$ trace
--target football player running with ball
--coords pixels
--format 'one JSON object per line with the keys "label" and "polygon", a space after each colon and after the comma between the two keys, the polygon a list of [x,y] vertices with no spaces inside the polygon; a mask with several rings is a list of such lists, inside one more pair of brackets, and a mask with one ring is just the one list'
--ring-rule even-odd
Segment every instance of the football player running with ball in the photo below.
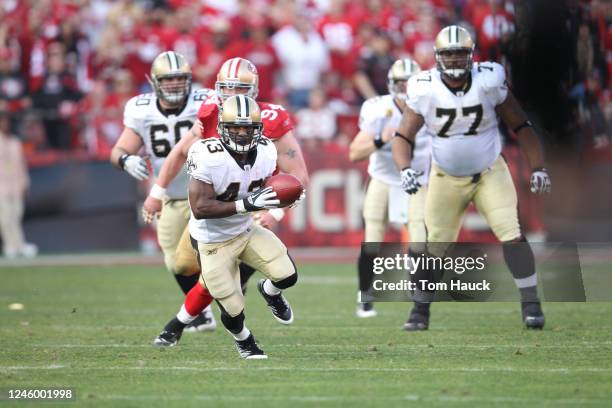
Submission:
{"label": "football player running with ball", "polygon": [[[191,145],[202,139],[217,138],[218,113],[225,100],[234,95],[243,94],[255,99],[258,93],[259,78],[255,65],[248,60],[241,58],[231,58],[223,63],[217,74],[216,91],[204,101],[198,113],[198,120],[167,158],[152,189],[144,203],[143,212],[146,221],[151,221],[161,208],[162,198],[169,184],[180,172],[187,158],[187,154]],[[261,114],[263,126],[263,135],[274,143],[278,153],[278,166],[279,170],[296,176],[305,187],[308,183],[308,174],[301,149],[293,133],[293,124],[284,106],[260,102]],[[272,228],[284,215],[284,209],[277,208],[270,211],[262,211],[255,214],[257,220],[263,227]],[[189,234],[186,229],[178,247],[178,253],[185,255],[180,257],[189,263],[185,267],[191,270],[197,263],[189,241]],[[246,287],[247,280],[255,271],[251,266],[240,264],[242,287]]]}
{"label": "football player running with ball", "polygon": [[[124,128],[111,153],[111,163],[140,181],[147,179],[149,175],[146,159],[137,154],[144,145],[145,154],[150,158],[155,175],[159,174],[161,167],[173,148],[189,130],[197,120],[197,113],[202,103],[213,91],[209,89],[191,90],[192,74],[191,69],[184,56],[173,51],[166,51],[157,56],[152,63],[149,81],[155,92],[139,95],[129,100],[124,109]],[[172,272],[182,291],[187,294],[197,281],[197,267],[188,267],[186,262],[182,262],[176,248],[189,220],[189,208],[187,200],[187,187],[189,178],[184,170],[166,188],[161,215],[157,224],[157,235],[159,244],[163,252],[166,268]],[[213,315],[208,307],[192,323],[186,331],[202,331],[215,329],[216,325]]]}
{"label": "football player running with ball", "polygon": [[[201,283],[217,301],[221,310],[221,321],[234,338],[240,357],[247,359],[258,359],[267,358],[244,323],[244,298],[240,282],[239,263],[244,262],[262,272],[268,278],[259,284],[259,290],[272,309],[276,319],[285,324],[293,322],[293,312],[281,292],[297,283],[297,271],[284,244],[269,230],[254,223],[250,212],[278,208],[281,202],[271,187],[262,188],[265,180],[275,172],[277,165],[277,152],[274,144],[262,135],[261,109],[252,98],[242,95],[229,97],[220,108],[218,130],[220,137],[201,140],[192,145],[188,152],[187,170],[191,177],[189,188],[189,201],[191,208],[189,230],[201,264]],[[196,317],[189,311],[199,306],[190,304],[188,297],[177,316],[169,322],[154,344],[161,346],[171,346],[176,344],[184,327]]]}
{"label": "football player running with ball", "polygon": [[[368,173],[370,177],[364,203],[363,214],[365,226],[364,242],[382,242],[387,224],[391,222],[408,225],[410,242],[425,242],[424,209],[430,165],[431,149],[431,137],[426,134],[424,126],[416,136],[414,156],[412,160],[412,168],[419,172],[418,181],[423,187],[409,199],[405,192],[401,189],[401,181],[392,158],[391,141],[400,121],[406,105],[407,93],[407,85],[409,78],[421,71],[419,66],[409,58],[396,60],[388,72],[388,84],[389,94],[368,99],[362,105],[359,121],[360,131],[350,145],[349,157],[353,162],[369,158]],[[370,287],[372,280],[372,270],[361,261],[362,254],[358,263],[359,287],[356,315],[363,318],[377,316],[372,303],[362,301],[363,295]]]}
{"label": "football player running with ball", "polygon": [[[433,137],[431,175],[426,199],[425,220],[429,255],[443,256],[449,243],[456,241],[464,211],[472,201],[503,245],[504,257],[520,292],[523,322],[527,328],[543,329],[545,319],[537,294],[537,281],[533,252],[522,234],[518,220],[517,195],[507,164],[501,154],[501,138],[498,128],[498,116],[515,133],[532,169],[530,185],[533,193],[540,194],[550,192],[551,181],[544,164],[543,152],[531,123],[508,88],[503,67],[495,62],[473,63],[474,44],[467,30],[455,25],[444,28],[437,36],[434,49],[437,67],[412,77],[408,85],[408,103],[393,144],[393,159],[401,172],[402,188],[411,195],[420,189],[417,169],[412,168],[411,157],[417,132],[424,126]],[[427,330],[429,323],[430,305],[435,293],[417,290],[414,294],[414,306],[404,330]],[[429,280],[435,271],[426,271]]]}

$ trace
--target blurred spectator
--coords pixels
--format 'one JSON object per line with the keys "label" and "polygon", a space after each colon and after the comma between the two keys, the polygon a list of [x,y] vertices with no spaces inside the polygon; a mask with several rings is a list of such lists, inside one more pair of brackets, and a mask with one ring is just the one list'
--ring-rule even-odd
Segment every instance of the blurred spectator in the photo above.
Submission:
{"label": "blurred spectator", "polygon": [[314,29],[308,15],[300,12],[296,17],[295,22],[278,31],[272,38],[272,43],[281,62],[282,79],[287,93],[287,98],[292,108],[299,108],[308,106],[308,96],[311,90],[318,86],[323,73],[329,69],[329,54],[324,42]]}
{"label": "blurred spectator", "polygon": [[65,52],[62,44],[58,43],[49,44],[47,58],[47,71],[40,88],[33,94],[33,106],[36,112],[43,122],[49,147],[61,149],[70,149],[72,145],[72,130],[71,121],[76,110],[76,103],[81,97],[74,76],[67,72],[65,62]]}
{"label": "blurred spectator", "polygon": [[506,48],[511,35],[514,31],[514,25],[512,15],[503,9],[504,0],[489,0],[488,1],[475,7],[471,22],[477,33],[477,42],[481,60],[501,61],[502,50]]}
{"label": "blurred spectator", "polygon": [[[31,100],[29,96],[28,88],[26,80],[20,71],[11,67],[11,56],[9,50],[0,48],[0,110],[9,112],[14,119],[19,119],[22,115],[31,105]],[[11,129],[15,129],[15,123],[12,123]]]}
{"label": "blurred spectator", "polygon": [[198,64],[192,68],[195,81],[201,85],[208,88],[215,89],[216,74],[223,63],[227,58],[225,53],[230,43],[230,29],[229,22],[225,19],[218,19],[210,25],[211,37],[208,41],[202,42],[198,52]]}
{"label": "blurred spectator", "polygon": [[357,30],[358,22],[356,17],[347,13],[346,0],[330,0],[329,11],[319,20],[317,28],[330,52],[331,60],[331,70],[340,73],[341,76],[350,78],[353,73],[356,56],[352,53],[354,40]]}
{"label": "blurred spectator", "polygon": [[3,252],[6,257],[11,258],[19,256],[31,257],[37,254],[37,246],[25,242],[23,230],[21,225],[24,209],[24,197],[29,187],[29,178],[25,159],[20,140],[10,133],[9,124],[10,120],[7,112],[0,111],[0,163],[3,163],[0,167],[0,233],[3,243]]}
{"label": "blurred spectator", "polygon": [[268,29],[263,20],[254,20],[243,33],[244,39],[236,42],[227,50],[227,58],[240,57],[250,60],[257,68],[259,76],[259,90],[258,99],[269,102],[272,98],[272,92],[274,85],[274,76],[280,67],[280,63],[275,50],[271,42]]}
{"label": "blurred spectator", "polygon": [[296,114],[297,121],[296,134],[301,141],[305,141],[309,144],[313,144],[312,142],[317,140],[328,141],[332,140],[336,132],[336,115],[326,102],[327,98],[323,90],[319,88],[314,88],[309,95],[309,107],[298,110]]}
{"label": "blurred spectator", "polygon": [[387,72],[395,60],[391,52],[391,40],[387,33],[380,29],[375,29],[374,34],[369,43],[362,51],[358,64],[357,70],[353,78],[355,86],[364,100],[379,95],[387,94]]}

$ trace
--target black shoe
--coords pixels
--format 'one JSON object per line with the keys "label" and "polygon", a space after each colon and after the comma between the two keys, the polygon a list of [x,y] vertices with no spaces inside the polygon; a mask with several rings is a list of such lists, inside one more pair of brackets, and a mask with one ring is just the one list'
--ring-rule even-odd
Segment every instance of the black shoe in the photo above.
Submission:
{"label": "black shoe", "polygon": [[172,347],[176,345],[179,341],[182,335],[182,331],[177,332],[173,332],[164,330],[159,335],[154,341],[153,344],[154,346],[163,347]]}
{"label": "black shoe", "polygon": [[248,338],[242,341],[235,340],[235,344],[241,358],[246,359],[267,359],[267,355],[261,349],[256,342],[252,334]]}
{"label": "black shoe", "polygon": [[209,305],[205,310],[197,316],[194,320],[185,327],[184,332],[197,332],[212,331],[216,329],[217,324],[211,309]]}
{"label": "black shoe", "polygon": [[428,328],[430,312],[430,303],[425,303],[415,302],[410,314],[410,316],[406,323],[403,325],[402,329],[408,331],[420,331],[427,330]]}
{"label": "black shoe", "polygon": [[276,320],[283,324],[288,325],[293,322],[293,315],[292,310],[290,304],[286,300],[281,294],[273,296],[269,295],[265,292],[263,287],[265,280],[263,279],[258,281],[258,289],[260,293],[266,301],[272,312],[272,313]]}
{"label": "black shoe", "polygon": [[534,302],[521,302],[522,315],[523,321],[527,329],[543,329],[545,322],[545,318],[539,301]]}

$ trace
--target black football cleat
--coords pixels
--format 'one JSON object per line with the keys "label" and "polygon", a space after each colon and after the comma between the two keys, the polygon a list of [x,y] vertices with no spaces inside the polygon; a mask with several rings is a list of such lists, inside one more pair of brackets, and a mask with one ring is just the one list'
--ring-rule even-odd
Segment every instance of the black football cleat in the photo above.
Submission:
{"label": "black football cleat", "polygon": [[275,319],[282,324],[288,325],[293,322],[293,313],[290,305],[282,295],[283,294],[275,295],[276,296],[269,295],[265,292],[263,287],[265,280],[261,279],[258,283],[258,289],[260,293],[267,303],[270,308]]}
{"label": "black football cleat", "polygon": [[543,329],[545,322],[545,317],[539,301],[534,302],[521,302],[522,315],[523,321],[527,329]]}
{"label": "black football cleat", "polygon": [[159,347],[174,347],[179,341],[182,335],[182,331],[174,332],[163,330],[153,342],[153,345]]}
{"label": "black football cleat", "polygon": [[235,344],[236,348],[239,353],[240,357],[244,359],[267,359],[267,355],[263,351],[258,345],[255,340],[251,333],[248,338],[241,341],[235,339]]}
{"label": "black football cleat", "polygon": [[190,323],[185,327],[184,332],[198,332],[211,331],[215,330],[217,325],[215,318],[213,314],[210,306],[209,306],[203,311]]}
{"label": "black football cleat", "polygon": [[403,325],[402,329],[406,331],[421,331],[428,330],[429,319],[430,313],[430,303],[425,303],[415,302],[410,314],[409,318],[405,324]]}

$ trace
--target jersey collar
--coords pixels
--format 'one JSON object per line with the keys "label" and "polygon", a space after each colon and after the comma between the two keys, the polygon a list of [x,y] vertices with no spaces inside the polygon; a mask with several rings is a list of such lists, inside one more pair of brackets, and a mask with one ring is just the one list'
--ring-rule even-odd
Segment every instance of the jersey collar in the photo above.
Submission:
{"label": "jersey collar", "polygon": [[244,170],[244,167],[248,165],[252,167],[255,163],[257,157],[257,153],[258,149],[256,148],[252,150],[248,153],[245,161],[240,160],[240,155],[234,152],[228,148],[222,143],[223,146],[230,155],[233,158],[240,168]]}
{"label": "jersey collar", "polygon": [[156,100],[156,105],[159,112],[166,117],[168,117],[172,115],[178,116],[183,112],[187,105],[187,98],[185,101],[183,105],[177,108],[169,109],[163,109],[161,105],[159,99]]}
{"label": "jersey collar", "polygon": [[462,86],[455,88],[451,87],[445,82],[442,74],[440,74],[442,83],[444,84],[449,91],[458,96],[460,96],[457,94],[461,93],[464,95],[468,93],[471,88],[472,84],[472,73],[470,72],[466,81]]}

